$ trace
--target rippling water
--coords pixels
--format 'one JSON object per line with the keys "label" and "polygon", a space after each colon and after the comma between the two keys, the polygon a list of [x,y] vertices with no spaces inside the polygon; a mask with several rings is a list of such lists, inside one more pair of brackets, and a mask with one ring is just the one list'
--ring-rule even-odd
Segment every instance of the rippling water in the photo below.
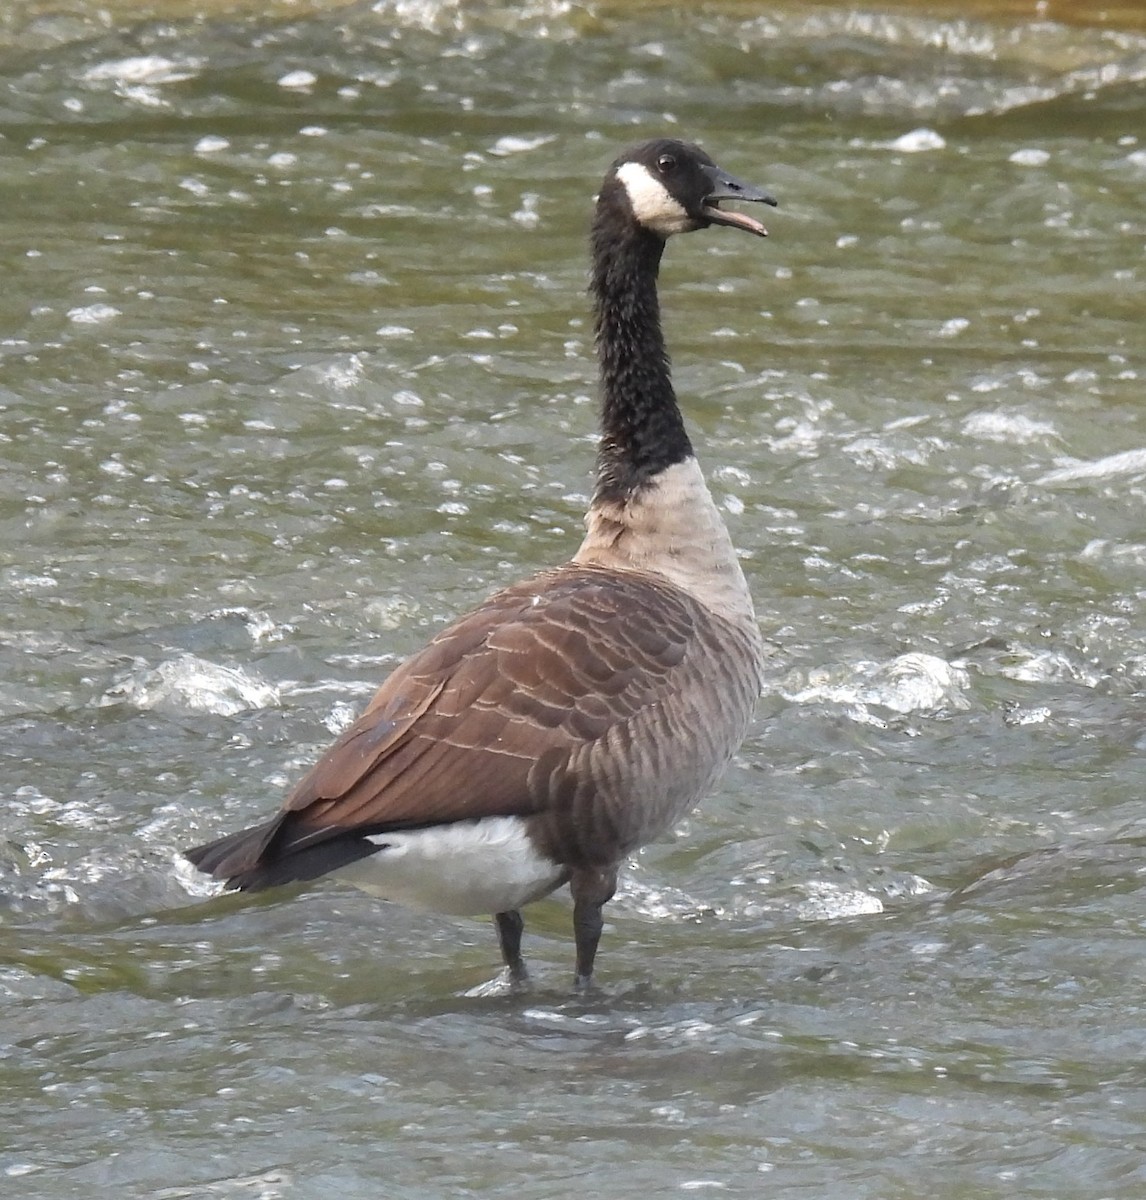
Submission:
{"label": "rippling water", "polygon": [[[1132,9],[1122,25],[1071,23],[1084,7],[1051,6],[1035,24],[823,5],[682,7],[409,3],[368,6],[13,6],[0,21],[0,335],[0,1005],[0,1169],[19,1196],[628,1196],[693,1191],[755,1196],[1127,1198],[1146,1195],[1146,1081],[1143,1076],[1143,701],[1146,690],[1145,37]],[[531,910],[527,946],[536,984],[526,997],[467,995],[495,973],[496,945],[485,924],[411,914],[333,884],[255,899],[215,896],[178,864],[177,850],[264,815],[395,663],[465,605],[576,545],[593,463],[594,372],[586,310],[584,232],[594,186],[618,145],[666,129],[702,140],[726,166],[780,196],[767,244],[719,230],[671,245],[662,284],[679,391],[748,572],[772,655],[757,725],[724,785],[670,842],[642,853],[610,910],[596,998],[571,998],[569,912],[561,899]]]}

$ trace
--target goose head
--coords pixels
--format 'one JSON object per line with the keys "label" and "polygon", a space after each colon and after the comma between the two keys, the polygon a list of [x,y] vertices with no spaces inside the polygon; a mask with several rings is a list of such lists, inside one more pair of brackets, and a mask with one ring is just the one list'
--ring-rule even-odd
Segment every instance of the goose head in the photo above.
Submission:
{"label": "goose head", "polygon": [[610,168],[598,201],[604,206],[625,205],[631,221],[662,238],[719,224],[741,229],[758,236],[767,236],[767,230],[758,220],[742,212],[720,208],[721,201],[746,201],[777,205],[774,197],[721,169],[699,146],[679,140],[663,138],[642,142],[619,157]]}

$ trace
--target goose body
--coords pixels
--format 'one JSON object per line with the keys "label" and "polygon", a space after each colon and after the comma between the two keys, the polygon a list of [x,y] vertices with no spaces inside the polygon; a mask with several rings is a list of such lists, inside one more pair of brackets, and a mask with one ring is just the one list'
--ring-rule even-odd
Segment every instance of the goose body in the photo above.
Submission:
{"label": "goose body", "polygon": [[661,254],[670,235],[721,223],[763,236],[763,226],[745,214],[719,209],[720,199],[774,200],[725,174],[695,145],[663,139],[635,146],[610,167],[598,199],[592,234],[594,303],[603,401],[598,476],[583,542],[571,561],[506,588],[444,630],[391,674],[362,715],[319,760],[268,822],[187,852],[190,862],[234,888],[253,890],[333,873],[383,898],[447,913],[494,915],[504,961],[513,980],[524,978],[519,908],[569,882],[574,901],[577,983],[589,984],[602,925],[602,907],[613,894],[620,862],[638,847],[662,835],[713,787],[746,733],[760,685],[762,646],[750,596],[736,553],[692,451],[672,387],[660,326],[656,279]]}

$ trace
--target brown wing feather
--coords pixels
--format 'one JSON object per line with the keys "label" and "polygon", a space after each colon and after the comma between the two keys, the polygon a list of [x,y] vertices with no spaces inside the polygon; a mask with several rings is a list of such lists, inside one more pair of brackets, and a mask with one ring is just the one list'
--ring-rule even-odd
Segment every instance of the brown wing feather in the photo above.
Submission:
{"label": "brown wing feather", "polygon": [[502,591],[434,639],[388,677],[361,718],[332,746],[287,799],[276,850],[280,853],[329,837],[489,816],[537,814],[571,796],[586,749],[674,691],[673,672],[683,662],[693,636],[695,606],[680,594],[641,575],[570,566],[550,571]]}

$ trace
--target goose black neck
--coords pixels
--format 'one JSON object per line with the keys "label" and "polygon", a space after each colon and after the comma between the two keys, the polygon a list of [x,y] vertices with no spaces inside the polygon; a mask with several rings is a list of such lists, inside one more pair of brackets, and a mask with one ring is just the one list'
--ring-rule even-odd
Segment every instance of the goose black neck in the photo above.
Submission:
{"label": "goose black neck", "polygon": [[656,283],[665,240],[639,226],[627,212],[622,217],[612,207],[601,204],[592,231],[593,270],[591,288],[595,304],[595,330],[602,391],[601,433],[596,500],[625,500],[664,469],[689,457],[693,453],[671,383],[670,366],[662,334]]}

